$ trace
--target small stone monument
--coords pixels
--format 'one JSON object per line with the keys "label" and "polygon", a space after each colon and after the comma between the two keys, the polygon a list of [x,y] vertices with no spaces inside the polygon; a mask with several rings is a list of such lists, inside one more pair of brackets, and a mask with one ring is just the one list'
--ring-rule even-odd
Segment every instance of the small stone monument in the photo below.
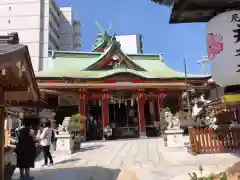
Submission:
{"label": "small stone monument", "polygon": [[57,140],[56,147],[56,151],[59,152],[72,154],[73,150],[74,142],[73,144],[73,139],[72,135],[68,132],[68,126],[71,119],[70,117],[65,117],[63,121],[62,125],[59,125],[58,130],[59,134],[56,136]]}
{"label": "small stone monument", "polygon": [[177,116],[173,116],[171,112],[170,111],[166,111],[168,112],[165,112],[165,119],[168,123],[168,125],[167,130],[165,130],[167,145],[167,147],[184,147],[183,131],[184,130],[180,128],[180,122],[178,117]]}

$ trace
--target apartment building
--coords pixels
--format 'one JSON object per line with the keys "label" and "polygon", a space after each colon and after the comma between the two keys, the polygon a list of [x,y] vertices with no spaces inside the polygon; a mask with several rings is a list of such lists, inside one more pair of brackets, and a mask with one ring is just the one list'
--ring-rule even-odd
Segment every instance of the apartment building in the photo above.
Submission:
{"label": "apartment building", "polygon": [[48,50],[52,50],[56,49],[63,50],[75,50],[80,48],[80,22],[73,19],[73,13],[71,7],[66,7],[62,8],[58,7],[55,0],[0,0],[0,34],[4,35],[10,32],[18,32],[20,40],[20,43],[28,45],[29,50],[31,57],[34,70],[37,71],[42,70],[48,66]]}
{"label": "apartment building", "polygon": [[60,36],[59,40],[60,44],[60,50],[72,50],[80,47],[80,22],[76,20],[73,19],[72,14],[73,16],[72,8],[70,7],[60,7],[60,19],[59,24],[60,32],[59,30]]}

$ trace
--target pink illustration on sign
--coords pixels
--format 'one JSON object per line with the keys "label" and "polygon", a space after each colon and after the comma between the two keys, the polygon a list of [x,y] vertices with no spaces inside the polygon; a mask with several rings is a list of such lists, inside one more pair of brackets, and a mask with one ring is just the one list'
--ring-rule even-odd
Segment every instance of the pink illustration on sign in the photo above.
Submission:
{"label": "pink illustration on sign", "polygon": [[217,54],[219,54],[222,50],[223,52],[223,44],[222,42],[223,38],[220,34],[216,33],[217,34],[212,33],[208,33],[207,38],[207,48],[208,58],[211,60],[213,60]]}

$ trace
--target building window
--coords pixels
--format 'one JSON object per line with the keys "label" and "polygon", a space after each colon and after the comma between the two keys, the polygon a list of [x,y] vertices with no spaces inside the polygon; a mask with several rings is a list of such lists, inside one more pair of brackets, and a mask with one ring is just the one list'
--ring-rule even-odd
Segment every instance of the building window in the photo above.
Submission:
{"label": "building window", "polygon": [[8,21],[9,25],[11,22],[9,19]]}

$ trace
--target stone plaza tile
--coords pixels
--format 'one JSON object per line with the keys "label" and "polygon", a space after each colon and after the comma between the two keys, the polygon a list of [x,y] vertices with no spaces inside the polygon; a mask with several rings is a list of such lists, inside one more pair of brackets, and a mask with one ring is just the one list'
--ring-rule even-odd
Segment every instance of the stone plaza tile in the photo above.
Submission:
{"label": "stone plaza tile", "polygon": [[[39,164],[42,164],[43,160],[36,162],[36,168],[32,170],[33,176],[36,176],[35,180],[42,180],[46,179],[57,180],[80,180],[78,179],[85,180],[96,180],[116,180],[118,174],[123,170],[127,172],[136,173],[138,180],[171,180],[181,180],[181,178],[185,180],[189,179],[187,173],[198,171],[199,164],[203,166],[205,172],[215,172],[215,170],[222,171],[233,164],[234,162],[239,161],[239,155],[227,153],[221,154],[205,154],[194,156],[188,153],[186,148],[168,148],[164,146],[164,142],[162,138],[150,138],[148,139],[143,139],[108,141],[103,141],[87,143],[83,143],[82,149],[75,154],[63,156],[53,152],[54,159],[56,164],[50,167],[41,168]],[[17,170],[14,176],[15,178],[17,174]],[[100,175],[99,173],[104,173]],[[47,176],[48,174],[51,178]]]}

